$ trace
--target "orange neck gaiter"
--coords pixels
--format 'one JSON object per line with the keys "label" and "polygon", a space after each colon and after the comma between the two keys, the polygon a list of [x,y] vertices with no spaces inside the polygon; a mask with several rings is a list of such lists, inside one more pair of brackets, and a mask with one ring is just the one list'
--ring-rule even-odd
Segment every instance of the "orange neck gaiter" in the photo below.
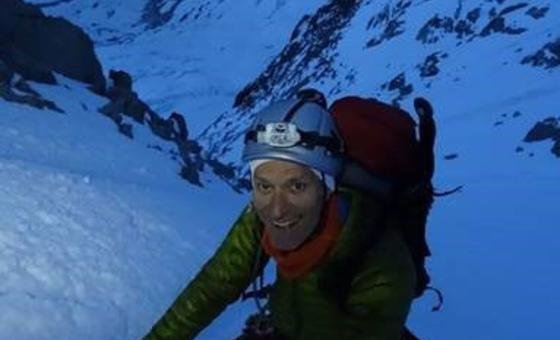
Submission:
{"label": "orange neck gaiter", "polygon": [[302,246],[295,250],[289,251],[284,251],[276,249],[272,243],[265,229],[261,241],[265,253],[274,258],[281,274],[288,279],[296,279],[306,274],[326,256],[337,240],[341,230],[342,224],[339,212],[339,205],[338,198],[333,194],[326,203],[319,226],[321,229],[315,237],[305,242]]}

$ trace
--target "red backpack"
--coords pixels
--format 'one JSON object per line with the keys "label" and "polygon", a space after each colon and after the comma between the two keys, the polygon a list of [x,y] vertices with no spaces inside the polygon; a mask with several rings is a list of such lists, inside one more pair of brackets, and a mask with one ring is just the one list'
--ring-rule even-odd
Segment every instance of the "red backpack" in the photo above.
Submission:
{"label": "red backpack", "polygon": [[425,99],[416,99],[415,106],[419,116],[419,124],[420,140],[416,136],[416,123],[406,111],[376,100],[350,96],[336,100],[330,107],[330,112],[334,118],[345,145],[345,149],[348,159],[340,180],[341,184],[353,187],[384,196],[391,201],[390,206],[403,222],[403,235],[411,253],[417,270],[416,296],[422,295],[429,283],[430,279],[425,266],[425,258],[431,255],[425,236],[427,217],[433,201],[433,189],[431,181],[434,169],[433,147],[435,139],[435,125],[430,104]]}
{"label": "red backpack", "polygon": [[[434,156],[433,149],[436,131],[432,108],[428,101],[419,97],[413,102],[419,118],[419,139],[416,132],[417,124],[409,113],[401,109],[370,98],[363,98],[355,96],[347,96],[334,101],[329,108],[344,144],[344,150],[346,159],[342,174],[338,181],[341,185],[358,189],[380,198],[386,203],[391,215],[396,216],[396,223],[402,226],[403,235],[412,255],[417,271],[417,280],[416,295],[420,297],[428,286],[430,279],[425,267],[425,258],[431,255],[425,236],[427,217],[433,201],[434,194],[431,180],[434,172]],[[320,92],[312,89],[299,91],[298,96],[303,99],[316,102],[326,108],[326,100]]]}

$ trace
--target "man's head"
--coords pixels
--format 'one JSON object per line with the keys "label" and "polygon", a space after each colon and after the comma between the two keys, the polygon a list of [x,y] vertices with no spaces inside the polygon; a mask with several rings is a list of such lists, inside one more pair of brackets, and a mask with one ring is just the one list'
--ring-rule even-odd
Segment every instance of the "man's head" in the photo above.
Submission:
{"label": "man's head", "polygon": [[243,159],[251,164],[253,191],[253,204],[273,244],[280,250],[292,250],[303,244],[318,226],[327,191],[334,190],[334,180],[338,175],[342,166],[342,144],[330,114],[323,105],[302,98],[274,103],[257,113],[253,124],[246,135]]}
{"label": "man's head", "polygon": [[276,160],[270,160],[259,165],[254,171],[252,176],[253,192],[253,205],[257,213],[273,243],[279,250],[292,250],[303,244],[318,226],[326,193],[326,187],[313,171],[307,167],[293,162]]}

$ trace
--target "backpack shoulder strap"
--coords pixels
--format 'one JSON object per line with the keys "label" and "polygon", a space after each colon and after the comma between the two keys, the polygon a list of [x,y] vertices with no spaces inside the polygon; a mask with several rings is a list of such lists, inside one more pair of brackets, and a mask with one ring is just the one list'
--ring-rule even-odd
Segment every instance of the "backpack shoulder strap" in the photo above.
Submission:
{"label": "backpack shoulder strap", "polygon": [[319,287],[327,294],[332,295],[339,306],[342,310],[348,296],[352,280],[363,261],[365,253],[370,250],[386,229],[386,210],[380,201],[355,190],[342,190],[340,194],[349,202],[350,210],[344,228],[328,262],[319,272]]}

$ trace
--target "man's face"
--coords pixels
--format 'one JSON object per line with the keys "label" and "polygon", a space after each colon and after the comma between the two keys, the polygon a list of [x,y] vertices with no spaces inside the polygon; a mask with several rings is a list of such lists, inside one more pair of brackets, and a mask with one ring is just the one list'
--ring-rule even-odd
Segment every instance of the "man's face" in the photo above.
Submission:
{"label": "man's face", "polygon": [[319,222],[325,195],[323,184],[315,174],[307,167],[286,161],[271,160],[257,167],[254,172],[252,180],[253,186],[253,205],[275,247],[281,250],[293,250],[298,247],[313,233]]}

